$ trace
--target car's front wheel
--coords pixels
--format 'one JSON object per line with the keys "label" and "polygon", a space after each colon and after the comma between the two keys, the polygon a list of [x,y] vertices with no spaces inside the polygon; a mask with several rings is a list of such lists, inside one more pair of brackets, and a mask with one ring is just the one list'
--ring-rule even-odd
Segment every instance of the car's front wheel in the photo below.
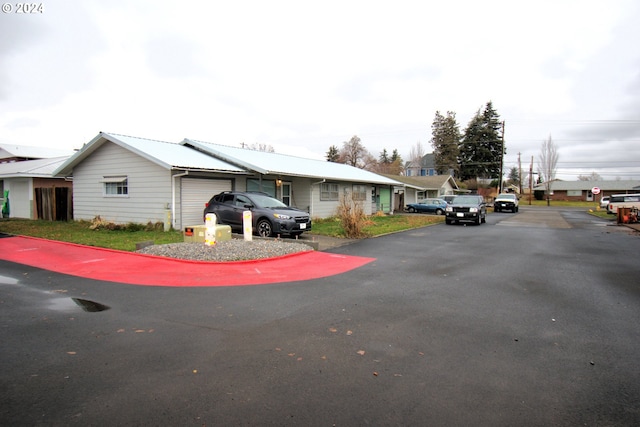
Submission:
{"label": "car's front wheel", "polygon": [[436,209],[436,212],[435,210],[436,215],[442,215],[444,213],[442,209]]}
{"label": "car's front wheel", "polygon": [[258,235],[262,237],[270,237],[272,234],[272,226],[270,222],[266,219],[262,219],[257,223],[257,227]]}

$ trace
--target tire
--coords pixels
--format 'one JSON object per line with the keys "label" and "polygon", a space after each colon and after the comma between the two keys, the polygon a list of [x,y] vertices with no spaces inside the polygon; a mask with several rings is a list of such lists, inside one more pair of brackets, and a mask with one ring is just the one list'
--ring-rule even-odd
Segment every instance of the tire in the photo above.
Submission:
{"label": "tire", "polygon": [[445,223],[448,225],[451,225],[452,223],[453,222],[449,219],[445,219]]}
{"label": "tire", "polygon": [[269,220],[265,219],[262,219],[258,221],[257,226],[257,231],[259,236],[264,237],[269,237],[271,236],[273,231],[272,226]]}
{"label": "tire", "polygon": [[408,212],[413,213],[417,212],[416,211],[416,209],[412,207],[409,207],[408,210]]}
{"label": "tire", "polygon": [[485,216],[482,216],[481,221],[481,223],[486,223],[486,213]]}
{"label": "tire", "polygon": [[436,212],[435,210],[436,215],[442,215],[444,213],[442,209],[436,209]]}
{"label": "tire", "polygon": [[479,226],[480,224],[481,226],[482,221],[482,217],[479,215],[475,223],[475,224]]}
{"label": "tire", "polygon": [[517,213],[519,211],[519,207],[516,207],[515,209],[515,213]]}
{"label": "tire", "polygon": [[500,209],[499,208],[495,208],[494,206],[494,212],[500,212]]}

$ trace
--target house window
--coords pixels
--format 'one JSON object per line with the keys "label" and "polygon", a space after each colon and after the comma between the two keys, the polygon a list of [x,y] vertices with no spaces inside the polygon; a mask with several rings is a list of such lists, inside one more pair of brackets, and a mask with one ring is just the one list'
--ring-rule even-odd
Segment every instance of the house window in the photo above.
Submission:
{"label": "house window", "polygon": [[274,198],[276,197],[276,180],[263,180],[261,181],[257,179],[247,179],[246,184],[247,191],[263,192]]}
{"label": "house window", "polygon": [[321,183],[321,189],[320,200],[335,201],[339,200],[339,188],[338,184],[332,183]]}
{"label": "house window", "polygon": [[115,197],[128,195],[128,178],[125,176],[105,176],[102,181],[105,196],[115,196]]}
{"label": "house window", "polygon": [[366,200],[367,190],[365,185],[353,185],[352,190],[352,199],[355,201],[364,201]]}
{"label": "house window", "polygon": [[580,190],[567,190],[567,196],[580,197],[582,196],[582,191]]}

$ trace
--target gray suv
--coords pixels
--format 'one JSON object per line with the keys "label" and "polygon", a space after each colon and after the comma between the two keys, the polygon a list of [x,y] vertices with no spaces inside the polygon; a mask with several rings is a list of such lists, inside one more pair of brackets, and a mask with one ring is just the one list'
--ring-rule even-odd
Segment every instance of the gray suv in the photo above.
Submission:
{"label": "gray suv", "polygon": [[478,225],[486,222],[486,204],[482,195],[460,195],[455,197],[445,210],[445,220],[446,224],[452,224],[458,222],[472,222]]}
{"label": "gray suv", "polygon": [[278,200],[264,193],[258,192],[232,192],[228,191],[213,196],[207,204],[203,213],[203,219],[209,213],[214,213],[217,218],[217,223],[228,225],[236,232],[242,232],[243,226],[243,212],[248,210],[252,211],[252,226],[254,232],[263,237],[279,235],[297,236],[311,229],[311,221],[309,213],[290,207]]}

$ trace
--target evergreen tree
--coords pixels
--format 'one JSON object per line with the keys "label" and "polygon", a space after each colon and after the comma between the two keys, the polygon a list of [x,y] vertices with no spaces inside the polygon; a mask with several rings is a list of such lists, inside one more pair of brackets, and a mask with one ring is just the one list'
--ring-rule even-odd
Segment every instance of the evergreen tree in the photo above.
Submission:
{"label": "evergreen tree", "polygon": [[339,150],[335,145],[331,145],[333,146],[330,146],[328,151],[326,154],[326,160],[329,162],[339,162],[340,155]]}
{"label": "evergreen tree", "polygon": [[378,161],[382,164],[387,165],[391,163],[391,161],[390,159],[387,151],[386,148],[383,148],[383,150],[380,154]]}
{"label": "evergreen tree", "polygon": [[497,113],[494,109],[491,100],[486,105],[484,111],[478,111],[468,124],[461,141],[459,158],[460,176],[462,180],[477,178],[500,178],[501,162],[507,149],[503,150],[502,131],[502,123]]}
{"label": "evergreen tree", "polygon": [[459,145],[460,145],[461,136],[454,112],[448,111],[446,118],[437,110],[432,126],[432,136],[431,143],[434,149],[434,158],[435,168],[438,174],[447,174],[452,170],[457,176],[458,168],[458,158],[460,151]]}
{"label": "evergreen tree", "polygon": [[394,149],[392,153],[391,159],[390,159],[392,163],[397,162],[402,163],[402,159],[400,155],[399,154],[397,149]]}

